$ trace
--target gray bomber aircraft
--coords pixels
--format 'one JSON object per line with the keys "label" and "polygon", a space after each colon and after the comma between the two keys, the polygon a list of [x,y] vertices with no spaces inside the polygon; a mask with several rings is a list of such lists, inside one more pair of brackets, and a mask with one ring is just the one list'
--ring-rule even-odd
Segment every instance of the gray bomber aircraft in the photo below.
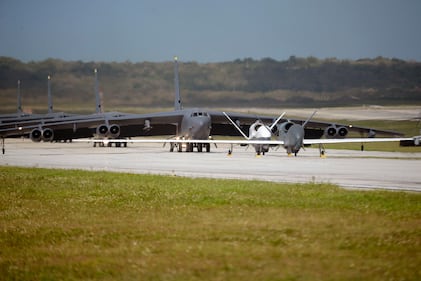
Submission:
{"label": "gray bomber aircraft", "polygon": [[[171,152],[176,148],[181,152],[184,145],[187,151],[192,151],[195,147],[199,152],[205,148],[209,153],[211,144],[224,143],[227,142],[212,140],[211,137],[216,135],[233,136],[241,136],[240,132],[231,125],[235,123],[238,128],[257,130],[257,134],[251,135],[249,139],[239,144],[253,144],[260,147],[260,152],[266,152],[268,145],[281,145],[268,139],[263,142],[254,138],[261,137],[265,130],[260,128],[266,123],[272,123],[275,118],[268,116],[258,116],[250,114],[234,113],[229,113],[229,120],[224,112],[206,110],[197,108],[189,109],[183,109],[180,94],[178,72],[178,61],[175,56],[174,63],[174,72],[175,92],[174,111],[145,114],[135,114],[114,112],[104,113],[98,112],[101,108],[99,101],[97,75],[95,71],[95,87],[97,102],[97,113],[90,115],[77,115],[60,118],[43,118],[30,124],[22,122],[13,123],[13,128],[0,127],[0,137],[28,134],[33,141],[48,141],[95,137],[99,139],[92,142],[106,143],[118,146],[127,144],[127,138],[138,136],[173,136],[173,138],[161,141],[171,144]],[[400,133],[392,131],[376,130],[368,128],[324,122],[304,120],[290,120],[279,117],[273,124],[281,123],[276,126],[280,133],[288,132],[293,127],[291,132],[296,131],[294,125],[299,125],[303,127],[307,139],[319,139],[324,136],[328,138],[345,138],[349,131],[355,131],[372,138],[376,133],[392,136],[401,135]],[[286,145],[291,148],[291,152],[295,153],[291,145]],[[159,142],[150,140],[144,142]],[[276,127],[274,126],[269,130],[271,131]],[[257,120],[262,124],[256,124]],[[305,124],[305,128],[299,124]]]}

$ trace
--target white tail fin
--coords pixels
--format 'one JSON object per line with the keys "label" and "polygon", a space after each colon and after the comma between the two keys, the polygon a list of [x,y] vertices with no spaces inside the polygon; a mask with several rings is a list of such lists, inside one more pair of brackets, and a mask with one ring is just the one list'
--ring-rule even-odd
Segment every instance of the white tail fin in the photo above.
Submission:
{"label": "white tail fin", "polygon": [[224,111],[223,113],[227,118],[234,126],[241,134],[245,139],[249,140],[249,136],[248,138],[246,135],[238,126]]}
{"label": "white tail fin", "polygon": [[303,123],[302,127],[304,128],[306,125],[312,118],[317,112],[317,110],[315,110],[307,120]]}
{"label": "white tail fin", "polygon": [[271,132],[273,129],[277,124],[283,117],[286,113],[287,112],[283,112],[275,121],[270,127]]}

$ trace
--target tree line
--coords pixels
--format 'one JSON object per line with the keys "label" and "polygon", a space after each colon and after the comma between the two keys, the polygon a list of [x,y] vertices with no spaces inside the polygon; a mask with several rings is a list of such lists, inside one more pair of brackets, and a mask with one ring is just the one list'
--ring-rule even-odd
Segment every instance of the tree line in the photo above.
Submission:
{"label": "tree line", "polygon": [[[421,104],[421,63],[381,57],[371,59],[349,60],[339,60],[335,58],[323,59],[312,57],[303,58],[292,56],[287,60],[279,61],[269,58],[257,60],[250,58],[238,59],[230,62],[212,63],[179,62],[180,87],[184,104],[190,106],[242,106],[286,107],[291,106],[309,107],[337,105],[385,104]],[[22,81],[22,94],[35,103],[41,103],[45,100],[47,88],[47,76],[51,74],[53,93],[56,103],[70,101],[74,104],[82,104],[94,100],[94,69],[98,69],[100,88],[108,107],[135,105],[145,107],[170,107],[173,102],[174,84],[173,61],[157,63],[149,62],[96,62],[66,61],[55,59],[27,63],[8,57],[0,57],[0,97],[3,105],[10,103],[14,105],[17,81]]]}

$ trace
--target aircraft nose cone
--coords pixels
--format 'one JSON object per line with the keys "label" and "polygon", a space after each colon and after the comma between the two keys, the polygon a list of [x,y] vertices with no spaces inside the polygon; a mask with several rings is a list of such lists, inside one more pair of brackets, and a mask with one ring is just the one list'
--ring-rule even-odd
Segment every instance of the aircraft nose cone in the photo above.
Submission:
{"label": "aircraft nose cone", "polygon": [[195,124],[191,129],[192,138],[197,139],[206,139],[209,137],[210,129],[210,121],[206,120],[197,120]]}

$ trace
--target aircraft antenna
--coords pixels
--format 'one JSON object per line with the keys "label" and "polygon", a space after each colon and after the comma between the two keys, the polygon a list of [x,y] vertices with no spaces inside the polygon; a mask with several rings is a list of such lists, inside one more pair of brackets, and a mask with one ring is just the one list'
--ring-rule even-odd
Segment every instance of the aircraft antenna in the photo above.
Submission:
{"label": "aircraft antenna", "polygon": [[174,58],[174,77],[175,91],[175,95],[174,110],[181,110],[182,108],[181,98],[180,93],[179,85],[178,66],[178,58],[176,55]]}

